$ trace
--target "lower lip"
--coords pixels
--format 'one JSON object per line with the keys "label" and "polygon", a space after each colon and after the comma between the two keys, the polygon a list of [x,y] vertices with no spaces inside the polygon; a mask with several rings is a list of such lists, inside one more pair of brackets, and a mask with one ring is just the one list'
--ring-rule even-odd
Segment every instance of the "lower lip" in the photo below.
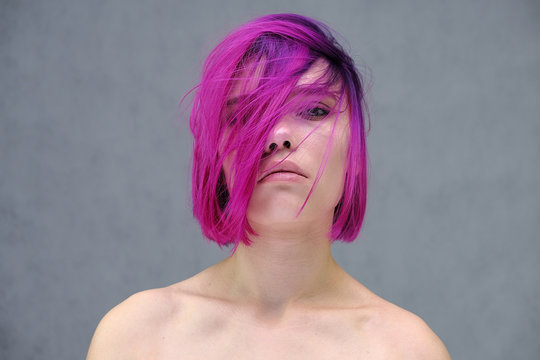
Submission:
{"label": "lower lip", "polygon": [[267,176],[260,181],[260,183],[275,181],[282,181],[295,182],[299,182],[306,178],[305,177],[301,175],[295,173],[289,172],[280,172],[276,173],[273,173]]}

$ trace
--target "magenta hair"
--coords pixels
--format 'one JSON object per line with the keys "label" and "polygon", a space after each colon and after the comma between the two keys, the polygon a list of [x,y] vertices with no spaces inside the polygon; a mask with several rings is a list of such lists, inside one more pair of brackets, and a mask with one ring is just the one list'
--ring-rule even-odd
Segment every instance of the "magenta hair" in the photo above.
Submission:
{"label": "magenta hair", "polygon": [[[334,211],[333,224],[328,237],[333,241],[352,242],[360,232],[366,208],[367,170],[366,129],[367,110],[362,79],[352,59],[336,40],[327,26],[316,20],[296,14],[274,14],[255,19],[235,29],[211,51],[204,64],[201,81],[190,93],[195,90],[190,117],[190,126],[194,139],[192,162],[192,196],[194,217],[199,221],[204,236],[222,246],[234,245],[233,254],[240,242],[251,245],[248,235],[257,235],[248,222],[246,212],[254,188],[261,159],[267,155],[264,150],[266,139],[279,119],[292,111],[298,114],[322,97],[330,94],[338,99],[335,110],[340,109],[343,101],[347,101],[350,118],[350,143],[347,158],[348,164],[342,196]],[[326,72],[314,82],[300,87],[295,86],[300,78],[319,58],[329,63]],[[234,188],[229,190],[223,171],[223,160],[234,151],[236,155],[231,168],[234,178]],[[234,100],[234,110],[230,112],[231,92],[234,84],[241,84],[242,90]],[[313,186],[315,186],[324,168],[324,160]],[[302,210],[309,198],[312,188],[305,201]]]}

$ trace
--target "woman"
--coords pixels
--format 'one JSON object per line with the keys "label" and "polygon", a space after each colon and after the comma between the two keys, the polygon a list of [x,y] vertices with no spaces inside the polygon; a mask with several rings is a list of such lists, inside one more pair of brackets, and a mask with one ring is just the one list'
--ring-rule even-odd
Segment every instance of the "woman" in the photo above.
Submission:
{"label": "woman", "polygon": [[190,120],[194,141],[193,168],[193,192],[194,214],[200,223],[204,235],[221,246],[232,246],[231,256],[191,278],[165,288],[148,290],[135,294],[110,311],[99,324],[89,350],[88,359],[440,359],[450,359],[441,341],[419,317],[380,298],[345,272],[333,259],[330,248],[334,240],[353,241],[359,233],[365,212],[367,175],[366,166],[364,88],[353,61],[335,40],[326,26],[312,19],[292,14],[262,16],[236,29],[213,50],[206,61],[201,82],[197,88]]}

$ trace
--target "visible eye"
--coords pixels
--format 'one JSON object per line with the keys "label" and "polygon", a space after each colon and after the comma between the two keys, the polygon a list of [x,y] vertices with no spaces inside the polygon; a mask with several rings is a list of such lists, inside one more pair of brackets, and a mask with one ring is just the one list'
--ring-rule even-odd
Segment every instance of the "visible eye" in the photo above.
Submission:
{"label": "visible eye", "polygon": [[329,112],[329,111],[321,107],[312,107],[314,108],[309,108],[302,111],[297,114],[297,115],[309,120],[318,120],[323,119],[328,116]]}
{"label": "visible eye", "polygon": [[237,115],[235,110],[232,106],[228,106],[224,111],[223,118],[224,123],[228,126],[234,125],[237,121]]}

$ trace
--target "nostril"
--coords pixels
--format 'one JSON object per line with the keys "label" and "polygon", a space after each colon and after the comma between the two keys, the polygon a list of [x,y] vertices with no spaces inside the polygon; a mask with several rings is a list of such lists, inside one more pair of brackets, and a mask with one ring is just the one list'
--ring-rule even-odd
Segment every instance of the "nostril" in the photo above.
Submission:
{"label": "nostril", "polygon": [[269,147],[272,152],[277,146],[275,143],[271,143]]}
{"label": "nostril", "polygon": [[287,139],[286,141],[283,142],[285,143],[283,143],[286,148],[290,148],[291,144]]}

